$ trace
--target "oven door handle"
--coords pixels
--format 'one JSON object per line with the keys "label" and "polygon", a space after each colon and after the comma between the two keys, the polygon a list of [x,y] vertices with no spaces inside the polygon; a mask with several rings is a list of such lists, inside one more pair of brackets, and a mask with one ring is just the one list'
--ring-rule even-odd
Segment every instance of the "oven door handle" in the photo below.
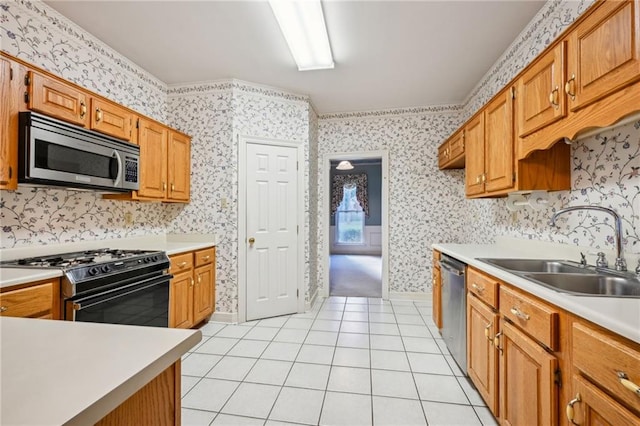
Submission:
{"label": "oven door handle", "polygon": [[119,187],[123,172],[123,166],[122,159],[119,152],[117,150],[113,150],[113,154],[112,156],[116,158],[118,170],[117,175],[114,181],[114,185],[115,187]]}
{"label": "oven door handle", "polygon": [[[94,295],[83,298],[76,301],[71,301],[73,310],[78,311],[103,303],[120,298],[124,296],[132,294],[166,282],[168,283],[173,276],[168,274],[165,274],[161,276],[152,278],[145,281],[132,284],[124,288],[118,288],[116,292],[104,296],[98,295]],[[128,291],[122,291],[120,290],[131,289]]]}

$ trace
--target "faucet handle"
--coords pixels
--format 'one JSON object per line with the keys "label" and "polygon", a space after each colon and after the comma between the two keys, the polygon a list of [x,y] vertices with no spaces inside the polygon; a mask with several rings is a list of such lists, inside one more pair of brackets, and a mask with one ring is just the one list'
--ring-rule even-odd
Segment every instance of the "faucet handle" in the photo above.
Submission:
{"label": "faucet handle", "polygon": [[586,255],[582,252],[580,252],[580,256],[581,258],[579,264],[580,262],[581,267],[586,267],[587,265]]}
{"label": "faucet handle", "polygon": [[635,270],[636,275],[640,280],[640,257],[638,260],[638,264]]}
{"label": "faucet handle", "polygon": [[607,261],[604,253],[602,252],[598,252],[597,255],[598,257],[596,263],[596,267],[601,268],[607,268],[608,266],[608,261]]}

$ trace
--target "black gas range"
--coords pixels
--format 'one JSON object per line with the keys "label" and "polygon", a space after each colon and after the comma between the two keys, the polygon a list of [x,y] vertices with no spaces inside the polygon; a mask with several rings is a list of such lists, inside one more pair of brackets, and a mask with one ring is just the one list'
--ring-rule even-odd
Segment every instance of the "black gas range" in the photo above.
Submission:
{"label": "black gas range", "polygon": [[172,276],[168,274],[170,263],[166,253],[161,251],[126,250],[112,249],[98,249],[84,251],[43,256],[0,262],[0,267],[50,269],[59,269],[63,272],[62,289],[64,316],[66,320],[168,327],[168,310],[169,282]]}

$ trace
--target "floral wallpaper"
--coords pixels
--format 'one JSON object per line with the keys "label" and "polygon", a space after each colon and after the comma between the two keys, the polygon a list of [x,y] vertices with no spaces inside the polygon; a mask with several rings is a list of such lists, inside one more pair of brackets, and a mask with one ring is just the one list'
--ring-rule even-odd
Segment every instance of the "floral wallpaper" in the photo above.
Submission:
{"label": "floral wallpaper", "polygon": [[[308,117],[309,102],[306,97],[235,80],[227,81],[176,86],[169,89],[170,124],[192,135],[192,149],[191,204],[184,206],[171,208],[171,221],[166,231],[181,233],[214,233],[217,237],[216,310],[220,312],[237,312],[238,288],[237,254],[238,250],[237,208],[238,204],[238,149],[237,136],[241,135],[299,141],[304,145],[307,159],[309,138]],[[306,227],[309,221],[308,194],[306,194]],[[309,281],[308,260],[305,267],[307,288]],[[222,206],[222,198],[226,199],[226,207]],[[309,246],[306,251],[308,259]]]}
{"label": "floral wallpaper", "polygon": [[[4,51],[42,67],[54,73],[159,120],[166,120],[166,86],[161,82],[135,65],[43,3],[35,1],[16,0],[1,3],[0,8],[0,45]],[[163,233],[171,217],[167,216],[164,205],[149,203],[136,203],[104,200],[97,193],[21,187],[18,191],[0,191],[0,218],[2,225],[0,236],[0,248],[116,238]],[[131,225],[126,225],[124,218],[125,213],[132,213],[135,222]]]}
{"label": "floral wallpaper", "polygon": [[318,262],[319,258],[318,251],[318,235],[317,231],[318,227],[318,196],[319,188],[316,179],[315,171],[318,169],[319,158],[318,151],[318,130],[319,125],[318,116],[310,103],[309,114],[309,169],[308,167],[309,178],[308,182],[309,206],[310,213],[309,218],[309,239],[309,254],[308,271],[305,275],[309,275],[309,285],[306,296],[306,301],[311,302],[318,294],[319,285],[318,280]]}

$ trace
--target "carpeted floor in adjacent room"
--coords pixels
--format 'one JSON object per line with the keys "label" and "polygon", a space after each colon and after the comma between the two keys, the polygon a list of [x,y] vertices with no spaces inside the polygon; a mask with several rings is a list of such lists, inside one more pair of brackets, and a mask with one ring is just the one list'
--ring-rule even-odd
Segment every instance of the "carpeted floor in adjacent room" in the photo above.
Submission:
{"label": "carpeted floor in adjacent room", "polygon": [[382,297],[382,260],[381,256],[361,255],[342,255],[334,254],[330,256],[330,296],[337,296],[366,297]]}

